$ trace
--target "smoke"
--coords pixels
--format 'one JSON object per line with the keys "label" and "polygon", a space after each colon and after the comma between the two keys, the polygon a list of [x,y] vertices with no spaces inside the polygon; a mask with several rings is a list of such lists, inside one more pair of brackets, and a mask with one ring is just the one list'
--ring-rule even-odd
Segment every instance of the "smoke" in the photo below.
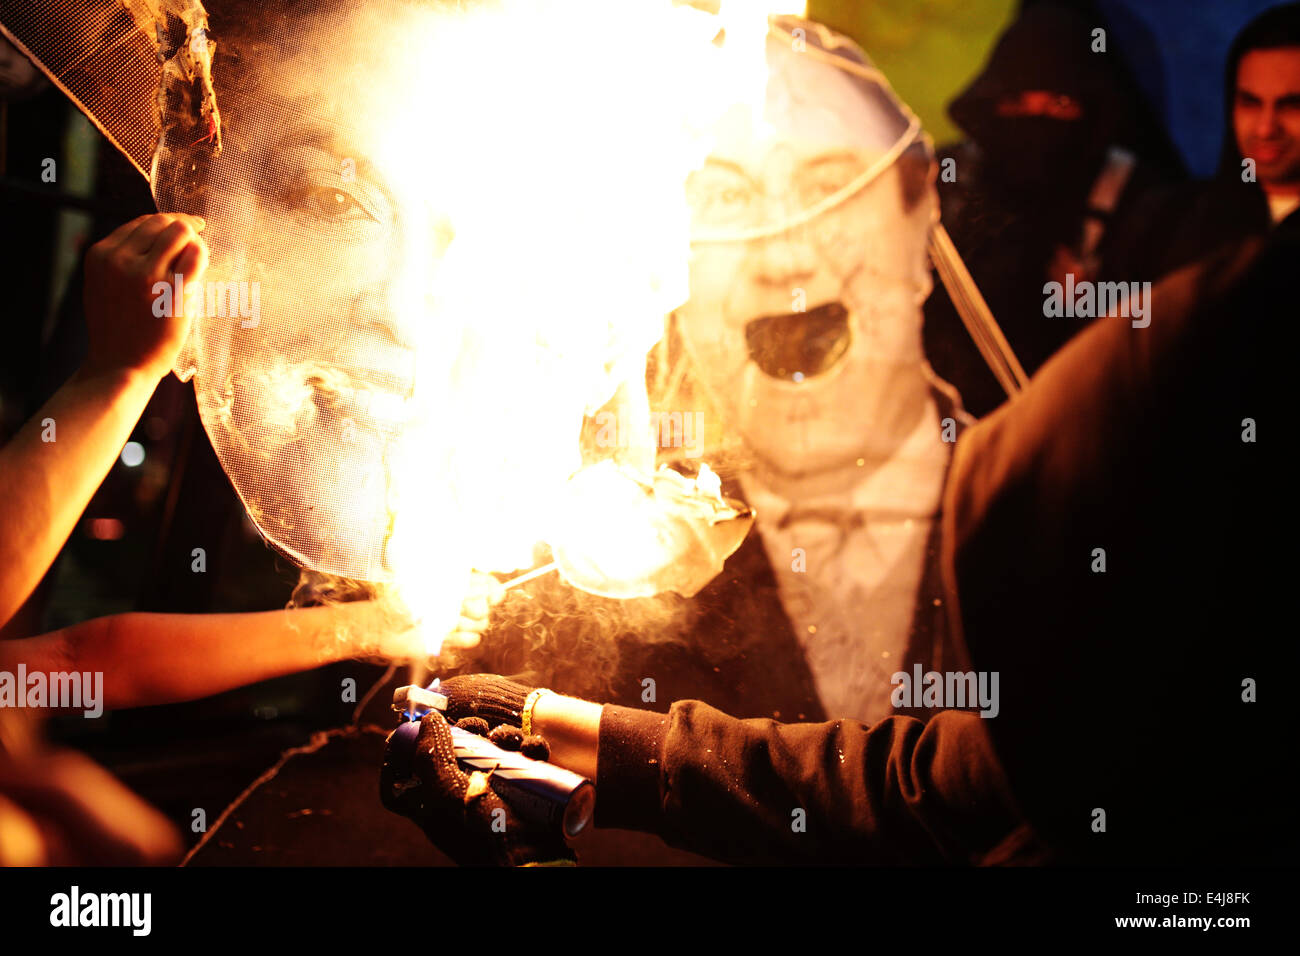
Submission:
{"label": "smoke", "polygon": [[507,592],[505,600],[494,609],[491,628],[478,648],[448,653],[440,663],[456,673],[486,672],[525,676],[529,682],[575,696],[600,700],[621,696],[615,682],[621,662],[620,648],[627,642],[680,643],[695,613],[689,601],[671,592],[648,598],[620,600],[602,598],[574,589],[553,573]]}

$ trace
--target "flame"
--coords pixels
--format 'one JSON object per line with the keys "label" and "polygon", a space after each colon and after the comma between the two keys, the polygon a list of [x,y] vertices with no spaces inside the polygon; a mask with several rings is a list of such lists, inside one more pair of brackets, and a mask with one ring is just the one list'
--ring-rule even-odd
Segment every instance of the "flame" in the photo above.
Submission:
{"label": "flame", "polygon": [[554,549],[559,570],[568,582],[590,593],[613,598],[649,597],[669,590],[690,598],[718,574],[726,558],[739,546],[753,522],[753,511],[722,496],[720,478],[704,463],[695,478],[686,477],[663,464],[653,475],[606,460],[579,471],[570,481],[566,498],[555,515]]}
{"label": "flame", "polygon": [[[563,3],[508,0],[461,9],[412,9],[398,19],[375,24],[373,35],[385,58],[359,81],[352,119],[405,224],[394,262],[391,300],[415,357],[414,389],[401,408],[376,410],[404,423],[387,446],[389,531],[384,559],[393,572],[392,590],[421,627],[431,656],[454,625],[473,570],[502,573],[533,566],[539,541],[611,553],[611,536],[642,512],[626,509],[626,470],[583,471],[578,438],[584,419],[614,398],[633,409],[635,430],[650,435],[645,356],[663,334],[665,316],[687,298],[690,239],[684,180],[703,163],[720,120],[761,126],[768,10],[761,3],[724,3],[718,16],[663,0],[569,0]],[[624,534],[614,574],[634,577],[664,557],[654,533]],[[647,437],[634,456],[652,488],[655,447]],[[704,498],[718,497],[706,468],[688,490]],[[573,479],[580,473],[583,492],[575,508]]]}

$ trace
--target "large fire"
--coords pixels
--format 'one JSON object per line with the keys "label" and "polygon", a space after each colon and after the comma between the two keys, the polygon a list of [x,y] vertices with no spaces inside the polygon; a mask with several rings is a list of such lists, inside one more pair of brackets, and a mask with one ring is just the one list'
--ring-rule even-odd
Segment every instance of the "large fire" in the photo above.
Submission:
{"label": "large fire", "polygon": [[[691,595],[714,574],[743,537],[753,516],[724,500],[707,465],[693,478],[655,467],[656,444],[645,385],[645,355],[663,335],[665,315],[686,299],[690,240],[685,180],[705,159],[718,121],[761,123],[767,11],[743,2],[717,16],[664,2],[508,3],[390,22],[391,73],[367,78],[369,89],[417,92],[419,111],[405,98],[363,95],[365,139],[388,181],[406,187],[394,200],[406,215],[434,226],[402,249],[402,312],[413,317],[414,393],[390,412],[402,420],[402,438],[388,449],[390,527],[386,556],[396,595],[420,625],[431,655],[454,623],[472,571],[505,572],[532,567],[541,541],[550,546],[569,584],[606,596],[642,596],[670,589]],[[578,438],[584,418],[611,404],[631,427],[599,461],[583,467]]]}

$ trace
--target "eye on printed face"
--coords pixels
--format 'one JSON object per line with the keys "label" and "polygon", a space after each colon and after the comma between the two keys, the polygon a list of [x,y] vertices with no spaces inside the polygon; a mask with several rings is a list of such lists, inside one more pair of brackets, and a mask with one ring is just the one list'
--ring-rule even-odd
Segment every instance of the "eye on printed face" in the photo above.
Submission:
{"label": "eye on printed face", "polygon": [[324,70],[310,51],[287,61],[245,62],[244,87],[225,95],[226,150],[211,164],[195,211],[207,218],[212,258],[205,279],[250,289],[257,316],[206,315],[195,324],[197,399],[212,441],[255,521],[297,559],[332,572],[367,578],[382,564],[390,491],[387,458],[408,429],[422,343],[430,340],[431,290],[452,239],[452,229],[416,159],[417,149],[393,149],[383,130],[403,131],[413,92],[400,86],[367,85],[365,68]]}
{"label": "eye on printed face", "polygon": [[1255,160],[1257,180],[1265,184],[1300,184],[1300,46],[1249,51],[1239,62],[1233,111],[1233,121],[1238,147],[1243,157]]}
{"label": "eye on printed face", "polygon": [[213,198],[225,208],[208,212],[211,221],[238,228],[229,239],[233,273],[241,272],[235,260],[260,281],[262,320],[257,328],[236,330],[230,349],[237,369],[251,369],[286,358],[336,371],[361,398],[337,408],[322,406],[323,417],[344,411],[357,427],[380,427],[365,394],[402,399],[414,388],[416,320],[402,291],[412,279],[408,256],[419,210],[400,205],[384,171],[332,128],[309,121],[267,137],[256,146],[257,161],[245,168],[258,174],[255,180],[226,182]]}

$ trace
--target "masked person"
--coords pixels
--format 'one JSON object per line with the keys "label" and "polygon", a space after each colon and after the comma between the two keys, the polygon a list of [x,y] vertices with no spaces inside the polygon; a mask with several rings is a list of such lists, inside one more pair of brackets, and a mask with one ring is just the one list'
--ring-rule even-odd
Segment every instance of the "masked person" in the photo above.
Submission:
{"label": "masked person", "polygon": [[[999,39],[980,75],[948,106],[952,120],[969,138],[942,150],[939,187],[944,223],[1021,364],[1030,374],[1082,327],[1082,320],[1045,318],[1042,307],[1043,284],[1073,275],[1076,282],[1134,279],[1126,235],[1142,225],[1129,214],[1182,168],[1159,123],[1123,67],[1123,52],[1097,33],[1099,19],[1084,16],[1066,4],[1049,0],[1025,5]],[[925,343],[937,371],[955,384],[972,413],[983,416],[1007,398],[972,345],[945,290],[940,290],[927,302]]]}

